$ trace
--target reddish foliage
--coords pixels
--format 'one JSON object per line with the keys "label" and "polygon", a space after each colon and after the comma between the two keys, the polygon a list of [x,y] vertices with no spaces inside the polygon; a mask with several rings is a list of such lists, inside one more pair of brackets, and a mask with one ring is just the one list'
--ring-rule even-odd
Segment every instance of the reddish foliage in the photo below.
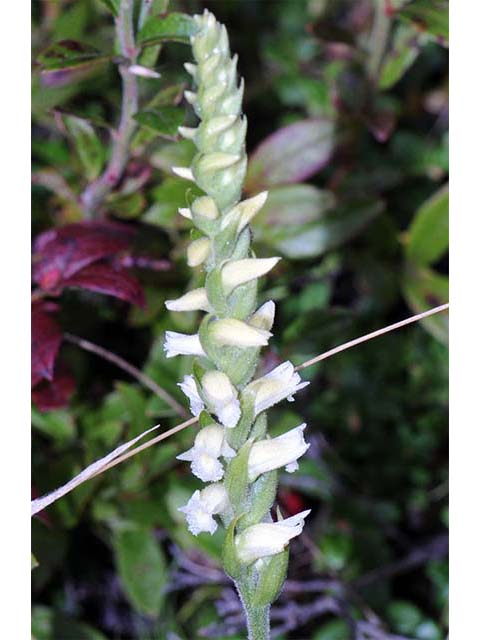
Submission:
{"label": "reddish foliage", "polygon": [[43,380],[36,388],[32,390],[32,399],[37,408],[41,411],[47,411],[53,409],[61,408],[67,406],[72,395],[75,389],[75,380],[66,367],[60,362],[56,368],[54,377],[51,381]]}
{"label": "reddish foliage", "polygon": [[32,358],[31,379],[32,387],[36,386],[41,380],[52,380],[53,376],[55,361],[62,339],[62,333],[59,325],[49,312],[54,310],[55,306],[44,302],[38,302],[32,305],[32,313],[31,317],[32,325],[32,339],[31,354]]}
{"label": "reddish foliage", "polygon": [[34,243],[33,268],[33,280],[44,290],[56,294],[65,286],[64,281],[94,262],[110,257],[129,248],[134,234],[128,226],[106,221],[104,222],[87,222],[72,224],[49,230],[39,235]]}
{"label": "reddish foliage", "polygon": [[119,298],[128,302],[142,306],[144,305],[144,294],[139,282],[124,269],[115,267],[109,264],[101,263],[96,263],[85,268],[63,281],[63,287],[72,286],[79,287]]}

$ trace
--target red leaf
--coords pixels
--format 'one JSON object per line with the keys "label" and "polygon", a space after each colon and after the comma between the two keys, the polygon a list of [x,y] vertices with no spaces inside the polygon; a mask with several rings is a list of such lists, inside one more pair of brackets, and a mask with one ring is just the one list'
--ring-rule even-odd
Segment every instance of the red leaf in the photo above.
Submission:
{"label": "red leaf", "polygon": [[60,364],[52,381],[43,380],[32,392],[32,401],[40,411],[46,411],[63,407],[68,406],[70,398],[75,389],[75,381],[73,377],[64,365]]}
{"label": "red leaf", "polygon": [[129,248],[135,232],[127,226],[105,220],[104,222],[86,222],[68,225],[46,231],[37,237],[34,245],[33,266],[33,279],[43,289],[52,292],[62,287],[62,280],[70,277],[85,267],[103,258],[114,255]]}
{"label": "red leaf", "polygon": [[113,296],[140,306],[144,306],[144,294],[139,282],[124,269],[116,269],[111,265],[102,263],[98,263],[89,266],[67,279],[63,280],[63,287],[74,286]]}
{"label": "red leaf", "polygon": [[32,336],[31,355],[32,359],[31,378],[32,387],[36,385],[43,379],[52,380],[53,376],[55,361],[62,339],[62,333],[57,321],[46,311],[52,308],[42,303],[37,303],[32,306]]}

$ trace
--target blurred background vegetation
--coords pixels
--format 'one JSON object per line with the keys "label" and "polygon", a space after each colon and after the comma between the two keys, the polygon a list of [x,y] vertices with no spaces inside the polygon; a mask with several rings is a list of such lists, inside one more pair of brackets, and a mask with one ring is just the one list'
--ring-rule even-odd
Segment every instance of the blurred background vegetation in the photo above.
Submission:
{"label": "blurred background vegetation", "polygon": [[[254,222],[255,249],[260,256],[282,255],[284,259],[264,283],[263,297],[277,302],[276,333],[260,367],[266,371],[287,358],[297,364],[338,344],[448,300],[448,5],[438,0],[356,0],[170,0],[168,11],[192,14],[208,8],[225,24],[244,79],[250,165],[245,194],[270,189],[269,201]],[[121,101],[120,60],[113,23],[114,0],[45,0],[33,2],[33,124],[34,350],[49,348],[49,360],[33,385],[33,496],[40,495],[69,480],[85,466],[159,421],[166,430],[184,417],[142,381],[77,343],[80,336],[134,365],[184,406],[177,382],[189,367],[188,358],[166,360],[161,346],[166,328],[193,333],[199,321],[195,314],[169,314],[162,305],[197,283],[184,262],[189,223],[176,214],[178,206],[186,206],[186,182],[172,175],[171,166],[188,164],[194,147],[176,138],[176,126],[196,122],[181,93],[191,81],[182,64],[192,58],[176,23],[143,48],[139,62],[161,74],[160,79],[139,77],[140,112],[125,173],[97,210],[95,225],[86,219],[80,193],[105,170],[112,130],[119,123]],[[312,383],[295,404],[278,406],[269,414],[273,434],[306,420],[312,445],[297,474],[282,476],[279,503],[284,513],[313,509],[303,536],[293,542],[288,583],[271,616],[279,639],[347,640],[351,638],[441,640],[447,635],[447,329],[445,313],[340,354],[303,372]],[[193,426],[88,482],[33,519],[32,635],[37,640],[244,638],[235,594],[219,568],[222,534],[191,536],[178,509],[198,485],[176,455],[191,445]],[[54,42],[81,42],[82,60],[68,58],[63,66],[51,51]],[[154,15],[167,11],[167,0],[154,0]],[[72,276],[72,237],[79,254]]]}

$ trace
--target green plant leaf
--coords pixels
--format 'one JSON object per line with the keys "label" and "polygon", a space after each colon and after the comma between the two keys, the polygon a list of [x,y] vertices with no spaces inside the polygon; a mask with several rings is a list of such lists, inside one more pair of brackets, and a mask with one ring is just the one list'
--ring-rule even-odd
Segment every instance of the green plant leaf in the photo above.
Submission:
{"label": "green plant leaf", "polygon": [[449,36],[449,25],[448,2],[441,0],[416,0],[411,2],[401,9],[397,15],[401,20],[405,20],[417,27],[421,32],[426,31],[432,35],[440,38],[442,42],[447,43]]}
{"label": "green plant leaf", "polygon": [[51,71],[69,69],[75,67],[95,64],[99,62],[104,62],[110,59],[110,56],[104,54],[97,49],[87,44],[72,40],[62,40],[50,46],[40,53],[37,59],[42,71]]}
{"label": "green plant leaf", "polygon": [[270,233],[272,229],[284,225],[292,226],[306,224],[318,221],[325,212],[333,207],[335,200],[332,193],[307,184],[299,184],[274,187],[269,191],[267,201],[253,220],[253,226],[255,233],[266,234]]}
{"label": "green plant leaf", "polygon": [[279,229],[271,229],[269,234],[264,234],[257,238],[292,259],[303,259],[318,256],[346,242],[356,235],[359,231],[380,214],[384,206],[381,201],[374,200],[363,202],[357,202],[340,206],[322,216],[319,222],[306,225],[294,226],[285,226]]}
{"label": "green plant leaf", "polygon": [[192,17],[185,14],[172,12],[166,16],[158,15],[149,17],[138,34],[137,41],[140,46],[148,46],[157,45],[165,41],[175,41],[188,44],[190,36],[194,35],[197,30],[196,24]]}
{"label": "green plant leaf", "polygon": [[63,114],[62,118],[65,124],[66,128],[72,139],[76,154],[82,166],[86,178],[90,181],[94,180],[100,173],[103,167],[105,159],[105,149],[91,124],[86,120],[76,116]]}
{"label": "green plant leaf", "polygon": [[288,546],[285,550],[267,560],[265,565],[260,570],[260,575],[258,581],[252,600],[253,606],[264,606],[274,602],[277,598],[281,590],[287,574],[289,555]]}
{"label": "green plant leaf", "polygon": [[324,624],[320,630],[315,633],[312,640],[344,640],[350,636],[350,630],[348,624],[343,620],[333,620]]}
{"label": "green plant leaf", "polygon": [[380,90],[387,90],[396,84],[410,67],[419,55],[419,47],[416,41],[416,34],[414,29],[409,25],[399,25],[395,33],[391,47],[384,59],[381,69],[378,83]]}
{"label": "green plant leaf", "polygon": [[289,184],[301,182],[317,172],[326,165],[333,149],[334,139],[334,124],[331,119],[323,118],[315,118],[297,122],[277,131],[264,140],[251,155],[245,183],[245,190],[250,193],[255,193],[263,189],[282,184]]}
{"label": "green plant leaf", "polygon": [[[402,286],[405,297],[411,309],[416,313],[420,313],[433,307],[448,302],[448,292],[449,286],[448,277],[435,273],[434,271],[424,267],[419,267],[412,263],[406,265],[402,281]],[[421,320],[422,325],[435,337],[444,344],[448,344],[448,313],[440,313]]]}
{"label": "green plant leaf", "polygon": [[115,17],[117,17],[119,12],[120,0],[99,0],[100,3]]}
{"label": "green plant leaf", "polygon": [[426,266],[435,262],[442,256],[448,247],[449,237],[449,197],[448,184],[439,190],[418,209],[407,233],[406,254],[407,259],[422,266]]}
{"label": "green plant leaf", "polygon": [[162,608],[164,596],[164,588],[167,582],[167,569],[165,559],[152,531],[141,527],[122,529],[114,535],[114,547],[118,569],[121,581],[128,598],[136,610],[146,615],[152,616],[158,616]]}
{"label": "green plant leaf", "polygon": [[228,493],[231,505],[236,513],[245,503],[246,496],[248,485],[248,459],[252,443],[251,441],[247,441],[237,453],[230,463],[227,470],[224,483]]}
{"label": "green plant leaf", "polygon": [[144,195],[138,191],[137,192],[125,194],[116,194],[108,198],[108,207],[114,216],[124,219],[134,219],[141,215],[144,209],[146,202]]}
{"label": "green plant leaf", "polygon": [[172,106],[163,106],[154,110],[142,111],[135,114],[134,119],[143,127],[163,137],[170,139],[175,139],[178,134],[178,127],[184,122],[185,114],[182,108]]}
{"label": "green plant leaf", "polygon": [[413,635],[416,629],[421,622],[423,617],[421,612],[416,606],[409,602],[399,600],[390,603],[387,608],[387,617],[394,630],[399,633]]}
{"label": "green plant leaf", "polygon": [[222,549],[222,564],[226,573],[232,578],[235,579],[241,574],[242,566],[238,559],[236,552],[235,537],[235,530],[238,522],[242,515],[239,515],[233,519],[227,529]]}
{"label": "green plant leaf", "polygon": [[39,562],[38,561],[33,553],[31,553],[31,571],[39,566]]}

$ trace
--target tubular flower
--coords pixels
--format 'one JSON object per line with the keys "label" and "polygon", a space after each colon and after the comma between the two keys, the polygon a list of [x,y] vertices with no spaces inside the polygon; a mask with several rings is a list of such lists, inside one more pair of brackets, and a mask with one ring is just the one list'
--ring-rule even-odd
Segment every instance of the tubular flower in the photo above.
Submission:
{"label": "tubular flower", "polygon": [[293,394],[307,386],[310,382],[302,382],[299,374],[295,372],[293,363],[286,361],[261,378],[255,380],[248,385],[245,390],[245,394],[251,394],[254,398],[254,411],[256,415],[269,408],[286,398],[289,401],[293,401]]}
{"label": "tubular flower", "polygon": [[191,335],[183,334],[171,331],[166,331],[164,347],[167,359],[179,355],[183,355],[206,356],[201,345],[198,334]]}
{"label": "tubular flower", "polygon": [[183,382],[177,384],[186,396],[187,396],[190,402],[190,407],[191,411],[194,416],[198,416],[204,408],[204,404],[198,392],[197,385],[193,376],[192,375],[188,375],[184,377]]}
{"label": "tubular flower", "polygon": [[227,492],[221,482],[207,486],[203,491],[196,490],[186,505],[177,509],[181,512],[185,513],[189,531],[196,536],[202,532],[207,532],[212,535],[217,530],[218,526],[213,516],[221,513],[228,508],[228,497]]}
{"label": "tubular flower", "polygon": [[202,388],[203,396],[208,407],[218,418],[223,425],[228,428],[233,428],[237,423],[241,414],[237,391],[230,381],[227,375],[219,371],[207,371],[202,379]]}
{"label": "tubular flower", "polygon": [[196,311],[198,310],[211,311],[212,309],[208,300],[206,289],[202,287],[188,292],[176,300],[167,300],[165,303],[166,308],[171,311]]}
{"label": "tubular flower", "polygon": [[218,320],[212,323],[211,334],[212,339],[221,345],[226,345],[240,347],[256,347],[268,345],[268,339],[273,335],[268,331],[253,327],[245,322],[236,319],[230,318]]}
{"label": "tubular flower", "polygon": [[195,439],[193,447],[185,452],[177,456],[177,459],[191,462],[192,473],[205,482],[214,482],[220,480],[224,474],[224,468],[219,460],[220,456],[230,458],[235,456],[235,451],[226,443],[224,429],[218,425],[212,424],[201,429]]}
{"label": "tubular flower", "polygon": [[305,518],[308,516],[311,510],[306,510],[291,517],[284,520],[273,523],[260,523],[249,527],[236,536],[235,540],[235,544],[239,560],[244,564],[250,564],[262,558],[280,553],[286,546],[291,539],[297,536],[302,532]]}
{"label": "tubular flower", "polygon": [[310,445],[304,441],[303,433],[306,427],[305,422],[297,427],[276,438],[263,440],[254,443],[251,448],[248,460],[248,477],[252,483],[260,474],[285,466],[287,472],[292,473],[298,469],[298,464],[297,460],[306,452]]}

